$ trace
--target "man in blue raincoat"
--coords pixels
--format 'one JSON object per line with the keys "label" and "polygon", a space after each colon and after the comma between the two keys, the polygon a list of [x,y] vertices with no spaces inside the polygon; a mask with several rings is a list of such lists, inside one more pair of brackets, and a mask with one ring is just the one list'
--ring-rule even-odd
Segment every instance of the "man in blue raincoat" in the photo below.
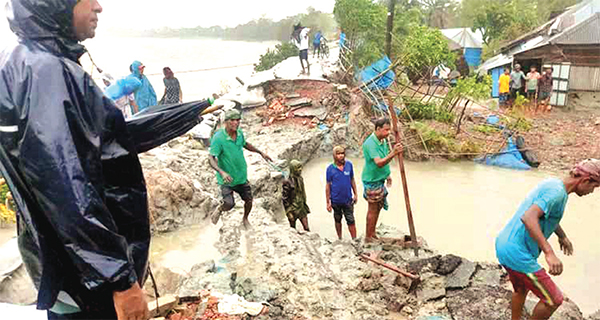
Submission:
{"label": "man in blue raincoat", "polygon": [[94,37],[101,7],[97,0],[9,0],[6,9],[11,29],[20,39],[0,52],[0,168],[11,190],[18,209],[19,246],[24,263],[38,290],[37,309],[48,310],[48,319],[148,319],[148,308],[144,293],[140,287],[146,280],[150,234],[146,187],[135,145],[121,113],[81,67],[78,60],[86,50],[81,41]]}
{"label": "man in blue raincoat", "polygon": [[141,111],[149,107],[154,106],[158,104],[157,99],[156,93],[147,77],[143,74],[145,67],[142,63],[138,61],[134,61],[130,67],[131,74],[129,77],[134,77],[138,78],[141,82],[141,86],[134,92],[136,102],[140,111]]}

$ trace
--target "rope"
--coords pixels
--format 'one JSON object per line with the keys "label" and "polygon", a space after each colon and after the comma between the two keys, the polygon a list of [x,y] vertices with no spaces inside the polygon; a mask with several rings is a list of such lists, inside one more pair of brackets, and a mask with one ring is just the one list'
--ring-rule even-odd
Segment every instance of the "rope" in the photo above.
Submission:
{"label": "rope", "polygon": [[[248,64],[237,65],[231,66],[220,67],[201,69],[191,70],[187,70],[174,72],[175,74],[188,73],[192,73],[209,71],[238,68],[249,66],[254,66],[253,62]],[[156,73],[152,74],[146,74],[146,76],[152,76],[163,75],[163,73]]]}

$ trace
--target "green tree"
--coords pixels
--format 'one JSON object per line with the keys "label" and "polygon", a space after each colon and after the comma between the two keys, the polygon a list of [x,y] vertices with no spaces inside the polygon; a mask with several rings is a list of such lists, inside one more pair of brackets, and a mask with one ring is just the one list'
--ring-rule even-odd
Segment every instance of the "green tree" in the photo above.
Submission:
{"label": "green tree", "polygon": [[451,27],[455,25],[458,18],[457,15],[458,3],[454,0],[417,0],[421,7],[424,15],[426,18],[427,25],[431,27],[443,29]]}
{"label": "green tree", "polygon": [[347,45],[353,52],[351,58],[357,67],[364,67],[381,58],[384,46],[385,36],[387,11],[386,7],[371,0],[337,0],[334,7],[334,15],[338,25],[342,28],[346,35],[347,39]]}
{"label": "green tree", "polygon": [[403,40],[401,55],[401,63],[404,67],[409,77],[412,81],[416,81],[423,76],[430,73],[430,70],[442,63],[448,66],[453,66],[457,56],[449,50],[447,39],[443,35],[440,30],[430,28],[426,26],[416,26],[411,29],[410,34]]}

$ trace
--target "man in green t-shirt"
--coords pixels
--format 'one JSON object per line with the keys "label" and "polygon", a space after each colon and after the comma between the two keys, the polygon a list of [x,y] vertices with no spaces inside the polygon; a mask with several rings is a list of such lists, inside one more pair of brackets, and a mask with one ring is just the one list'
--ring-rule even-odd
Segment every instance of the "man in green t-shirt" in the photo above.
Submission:
{"label": "man in green t-shirt", "polygon": [[400,143],[396,144],[391,153],[386,140],[391,132],[390,121],[386,118],[375,120],[375,131],[365,141],[362,146],[365,163],[362,175],[362,179],[364,188],[364,197],[368,202],[368,209],[365,242],[372,242],[374,238],[377,239],[376,230],[377,221],[382,208],[387,209],[388,207],[386,198],[388,193],[386,186],[390,187],[392,183],[389,164],[395,156],[402,152],[403,148]]}
{"label": "man in green t-shirt", "polygon": [[230,210],[235,206],[233,192],[237,192],[245,203],[244,210],[243,223],[244,227],[249,227],[249,222],[248,217],[252,208],[252,193],[247,177],[247,165],[244,156],[243,149],[258,153],[267,161],[273,161],[270,157],[257,149],[246,141],[243,133],[239,126],[241,118],[241,113],[234,109],[225,112],[225,128],[217,131],[212,138],[211,143],[209,161],[210,165],[216,172],[218,183],[221,187],[221,191],[223,199],[222,205],[211,215],[211,219],[214,224],[217,223],[222,213]]}

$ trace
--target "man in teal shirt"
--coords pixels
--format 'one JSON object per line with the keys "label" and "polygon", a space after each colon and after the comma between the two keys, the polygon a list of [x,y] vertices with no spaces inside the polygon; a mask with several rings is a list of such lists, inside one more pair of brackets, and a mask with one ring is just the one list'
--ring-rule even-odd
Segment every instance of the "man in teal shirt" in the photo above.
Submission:
{"label": "man in teal shirt", "polygon": [[386,198],[388,193],[385,183],[390,187],[392,183],[390,172],[389,164],[394,157],[403,151],[401,143],[396,144],[391,153],[387,144],[387,139],[391,131],[390,122],[386,117],[375,121],[375,131],[365,141],[362,146],[365,163],[362,175],[362,179],[364,188],[364,197],[368,202],[368,209],[365,242],[371,242],[375,239],[377,239],[376,230],[377,221],[382,208],[387,209],[387,202]]}
{"label": "man in teal shirt", "polygon": [[230,210],[235,206],[233,192],[237,192],[245,203],[244,208],[243,223],[244,227],[249,227],[249,222],[248,217],[252,208],[252,193],[247,177],[247,165],[243,153],[243,149],[258,153],[267,161],[273,161],[270,157],[257,149],[246,141],[243,133],[239,126],[241,118],[241,113],[234,109],[225,112],[225,128],[217,131],[212,138],[210,149],[209,163],[216,173],[218,183],[221,187],[221,191],[223,199],[222,205],[212,214],[211,218],[213,223],[217,223],[222,213]]}
{"label": "man in teal shirt", "polygon": [[514,289],[511,306],[513,320],[521,319],[523,306],[528,292],[532,291],[540,300],[533,311],[531,319],[548,319],[563,302],[563,295],[550,277],[537,261],[539,255],[543,251],[551,275],[560,275],[564,269],[562,264],[547,240],[554,232],[558,237],[559,245],[566,255],[573,255],[573,246],[559,223],[563,216],[569,193],[574,193],[581,197],[592,193],[594,189],[600,186],[600,160],[588,159],[577,164],[571,171],[569,176],[563,179],[553,178],[544,181],[533,190],[521,205],[517,212],[496,239],[496,254],[499,261],[507,271]]}

